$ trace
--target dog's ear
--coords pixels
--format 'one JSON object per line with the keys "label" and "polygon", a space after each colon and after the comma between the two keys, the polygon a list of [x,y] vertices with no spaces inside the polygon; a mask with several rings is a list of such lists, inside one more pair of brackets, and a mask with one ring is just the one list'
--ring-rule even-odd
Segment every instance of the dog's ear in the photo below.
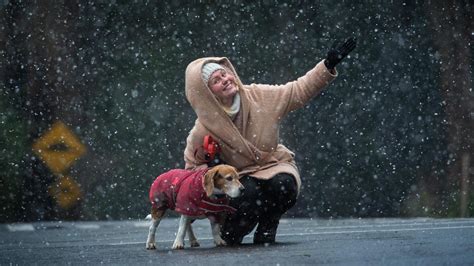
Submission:
{"label": "dog's ear", "polygon": [[213,168],[208,170],[204,176],[203,184],[206,194],[208,197],[212,195],[214,188],[214,178],[218,173],[217,167],[215,167]]}

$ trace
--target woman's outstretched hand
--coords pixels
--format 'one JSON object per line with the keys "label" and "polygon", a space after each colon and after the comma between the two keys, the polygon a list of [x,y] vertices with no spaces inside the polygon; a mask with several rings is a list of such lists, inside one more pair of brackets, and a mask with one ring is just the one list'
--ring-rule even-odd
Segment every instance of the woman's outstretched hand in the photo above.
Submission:
{"label": "woman's outstretched hand", "polygon": [[344,43],[338,45],[336,40],[331,47],[327,54],[327,57],[324,62],[327,68],[330,69],[334,69],[335,66],[353,50],[356,46],[356,39],[351,37],[352,38],[347,39]]}

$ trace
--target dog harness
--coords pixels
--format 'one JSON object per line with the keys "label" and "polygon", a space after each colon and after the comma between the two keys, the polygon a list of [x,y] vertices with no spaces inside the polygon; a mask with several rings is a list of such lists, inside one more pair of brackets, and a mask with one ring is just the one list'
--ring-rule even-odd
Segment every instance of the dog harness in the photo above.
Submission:
{"label": "dog harness", "polygon": [[226,197],[220,198],[210,198],[207,196],[203,186],[203,178],[208,169],[199,170],[193,171],[194,170],[173,169],[157,177],[151,187],[149,197],[151,202],[154,207],[161,210],[170,209],[182,214],[192,216],[207,216],[221,212],[234,212],[237,210],[229,205],[229,201]]}

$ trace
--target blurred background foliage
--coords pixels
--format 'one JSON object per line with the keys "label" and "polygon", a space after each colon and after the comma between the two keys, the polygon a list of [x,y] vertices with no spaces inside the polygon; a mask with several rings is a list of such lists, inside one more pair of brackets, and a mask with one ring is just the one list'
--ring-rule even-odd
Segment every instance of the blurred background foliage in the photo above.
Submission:
{"label": "blurred background foliage", "polygon": [[[184,71],[189,62],[203,56],[226,56],[232,61],[244,83],[285,83],[303,75],[322,59],[333,42],[352,36],[358,39],[357,49],[338,66],[339,76],[323,94],[285,119],[281,128],[281,142],[296,152],[296,159],[302,174],[303,186],[297,205],[286,214],[290,217],[364,217],[421,216],[460,216],[461,187],[458,178],[451,179],[450,163],[460,149],[468,153],[468,177],[472,175],[472,137],[470,132],[458,150],[450,148],[450,122],[442,87],[443,55],[435,44],[432,21],[423,1],[397,1],[369,4],[364,1],[319,1],[315,3],[274,1],[226,3],[202,3],[139,1],[12,1],[0,5],[1,13],[0,52],[2,56],[0,102],[0,177],[1,221],[15,221],[69,219],[143,219],[149,211],[148,190],[154,178],[165,170],[184,167],[183,154],[186,136],[194,124],[195,116],[184,96]],[[57,178],[31,150],[31,146],[58,119],[68,125],[87,147],[87,154],[77,160],[67,174],[79,184],[82,195],[70,210],[61,209],[47,191]],[[466,1],[447,1],[468,20],[456,19],[454,23],[465,24],[472,30],[472,5]],[[474,214],[474,200],[471,194],[464,216]],[[472,59],[469,54],[467,85],[472,84]],[[472,87],[467,101],[472,110]],[[471,49],[468,42],[460,42],[461,46]],[[472,114],[466,123],[472,123]]]}

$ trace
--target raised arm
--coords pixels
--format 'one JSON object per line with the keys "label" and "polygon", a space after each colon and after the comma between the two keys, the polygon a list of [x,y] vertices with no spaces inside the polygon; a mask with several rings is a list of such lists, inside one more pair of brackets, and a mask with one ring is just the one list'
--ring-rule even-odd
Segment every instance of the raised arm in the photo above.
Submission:
{"label": "raised arm", "polygon": [[335,66],[355,48],[356,40],[351,38],[338,46],[336,42],[329,50],[326,59],[322,60],[312,69],[303,76],[294,81],[289,82],[283,85],[275,85],[253,84],[248,86],[249,92],[257,98],[259,103],[263,103],[262,107],[267,108],[273,111],[277,111],[282,117],[294,110],[301,108],[317,95],[332,81],[337,77]]}

